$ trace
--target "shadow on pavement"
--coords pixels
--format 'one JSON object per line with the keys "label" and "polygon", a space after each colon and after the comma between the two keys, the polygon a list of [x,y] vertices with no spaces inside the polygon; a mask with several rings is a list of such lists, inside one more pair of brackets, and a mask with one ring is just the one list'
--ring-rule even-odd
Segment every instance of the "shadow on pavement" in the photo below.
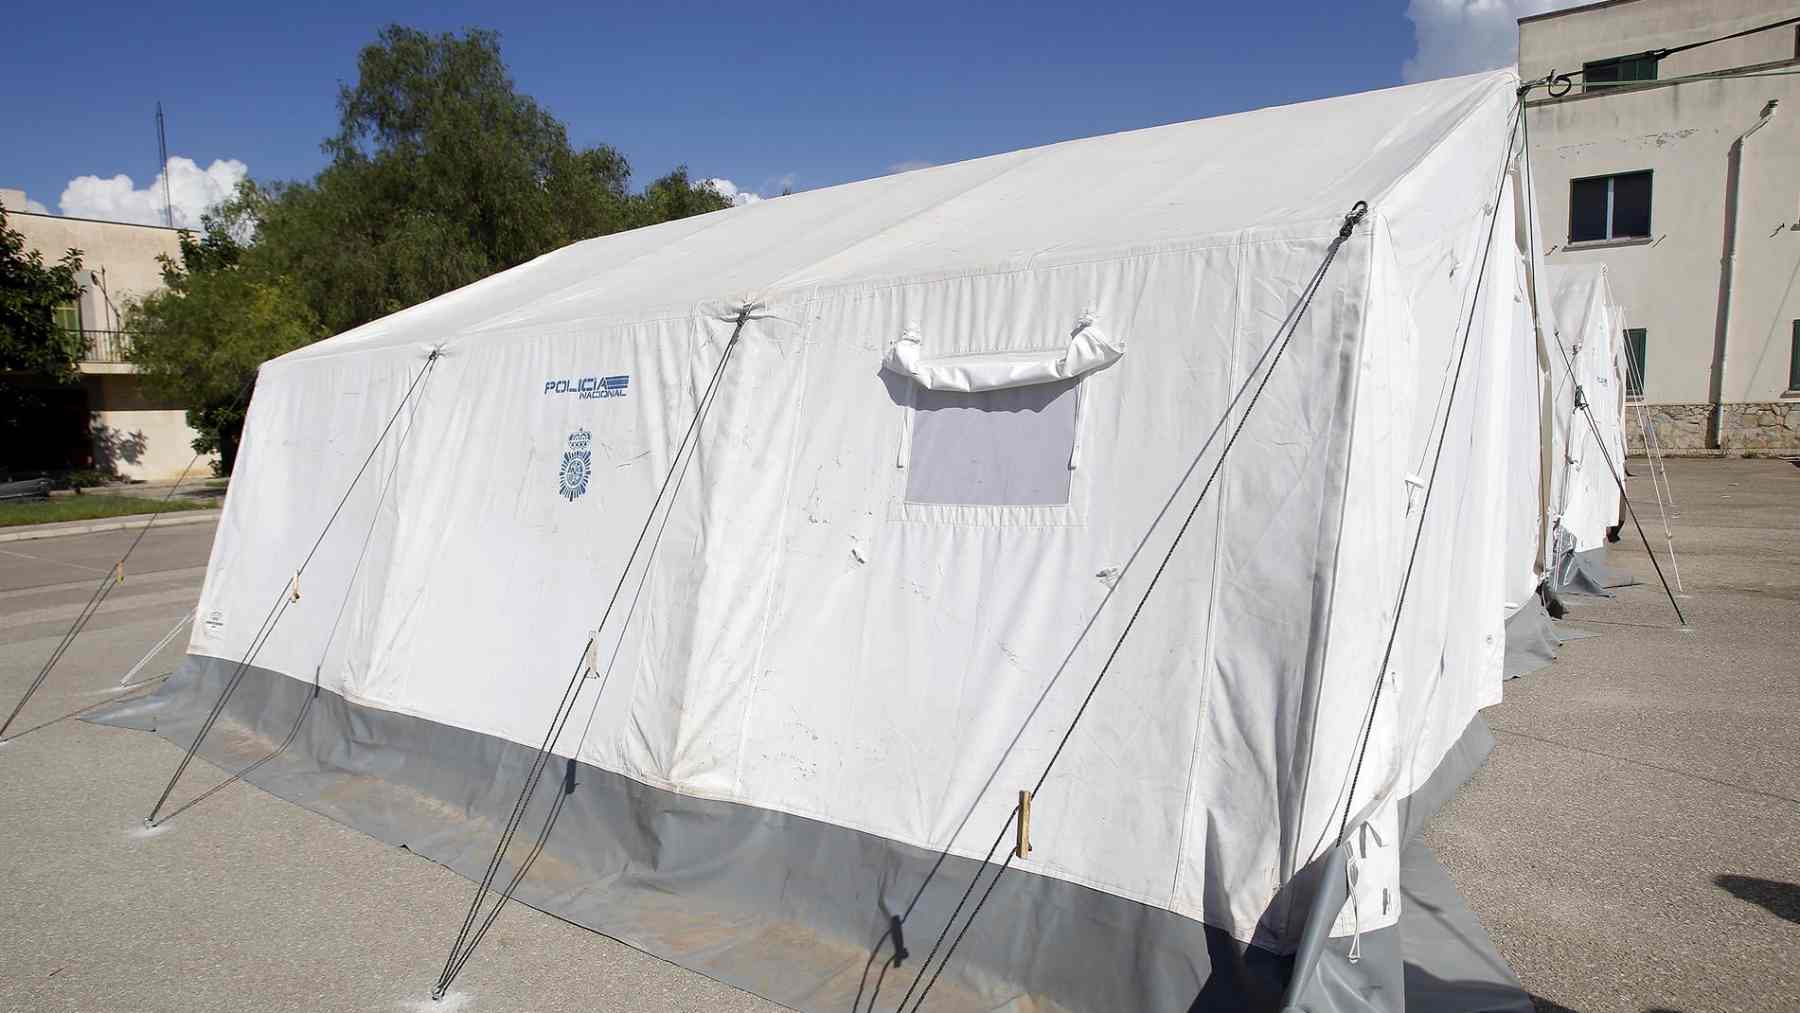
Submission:
{"label": "shadow on pavement", "polygon": [[1739,899],[1754,904],[1791,923],[1800,924],[1800,884],[1729,874],[1720,874],[1713,879],[1715,884]]}

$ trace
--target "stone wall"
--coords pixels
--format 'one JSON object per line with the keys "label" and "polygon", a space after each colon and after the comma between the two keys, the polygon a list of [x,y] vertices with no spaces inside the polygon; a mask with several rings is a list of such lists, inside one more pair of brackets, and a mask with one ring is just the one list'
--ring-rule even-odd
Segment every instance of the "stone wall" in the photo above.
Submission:
{"label": "stone wall", "polygon": [[1727,449],[1767,449],[1800,450],[1800,412],[1794,411],[1797,402],[1767,402],[1757,403],[1728,404],[1724,406],[1723,446]]}
{"label": "stone wall", "polygon": [[[1800,401],[1728,403],[1723,408],[1723,450],[1789,450],[1800,452]],[[1708,444],[1712,406],[1706,403],[1663,403],[1643,405],[1662,451],[1690,451],[1711,449]],[[1627,405],[1625,420],[1625,433],[1629,452],[1644,452],[1644,441],[1638,414],[1639,406]]]}

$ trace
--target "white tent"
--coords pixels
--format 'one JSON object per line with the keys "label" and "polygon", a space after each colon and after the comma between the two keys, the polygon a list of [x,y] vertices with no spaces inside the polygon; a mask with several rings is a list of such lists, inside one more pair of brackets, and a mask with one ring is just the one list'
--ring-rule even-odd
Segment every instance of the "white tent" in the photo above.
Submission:
{"label": "white tent", "polygon": [[[1553,399],[1551,523],[1556,554],[1553,582],[1558,590],[1599,591],[1619,580],[1602,565],[1609,530],[1621,524],[1622,499],[1615,469],[1624,468],[1625,365],[1622,310],[1612,292],[1604,264],[1545,266],[1544,282],[1551,295],[1555,323],[1550,351]],[[1585,401],[1589,411],[1577,407]]]}
{"label": "white tent", "polygon": [[[1506,403],[1509,430],[1507,518],[1507,572],[1504,586],[1505,630],[1505,677],[1512,678],[1540,669],[1552,662],[1562,641],[1541,595],[1552,570],[1555,529],[1554,491],[1560,488],[1553,447],[1555,392],[1552,382],[1556,321],[1544,270],[1532,260],[1531,207],[1527,206],[1519,219],[1513,297],[1513,332],[1507,347],[1512,360],[1507,371],[1513,382]],[[1529,178],[1529,165],[1522,174]]]}
{"label": "white tent", "polygon": [[[154,699],[110,717],[188,739],[230,682],[225,719],[290,745],[252,781],[476,876],[576,668],[574,718],[552,745],[559,764],[529,811],[559,806],[547,856],[517,888],[522,900],[801,1009],[845,1009],[901,927],[914,957],[887,973],[883,1005],[941,965],[933,1006],[1159,1009],[1280,985],[1298,948],[1302,980],[1327,964],[1351,983],[1330,1008],[1398,1008],[1427,981],[1489,981],[1479,1008],[1528,1007],[1455,897],[1412,903],[1434,874],[1410,842],[1418,822],[1484,754],[1478,710],[1499,700],[1506,605],[1535,571],[1539,479],[1515,450],[1539,431],[1508,399],[1543,382],[1539,356],[1519,351],[1514,192],[1516,77],[1499,72],[1052,145],[787,197],[578,244],[263,366],[184,668]],[[949,961],[924,961],[1018,801],[1055,760],[1032,804],[1029,855],[1013,860]],[[216,734],[200,750],[224,762],[261,755]],[[1456,931],[1401,932],[1412,915],[1458,921]]]}

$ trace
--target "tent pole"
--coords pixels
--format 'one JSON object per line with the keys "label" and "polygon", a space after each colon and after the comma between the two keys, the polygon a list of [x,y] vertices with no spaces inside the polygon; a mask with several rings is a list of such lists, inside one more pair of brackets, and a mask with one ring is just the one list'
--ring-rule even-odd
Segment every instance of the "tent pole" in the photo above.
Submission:
{"label": "tent pole", "polygon": [[[1645,449],[1653,485],[1665,534],[1665,543],[1669,554],[1677,591],[1684,591],[1669,518],[1670,511],[1673,507],[1672,491],[1665,503],[1665,491],[1667,487],[1666,469],[1659,475],[1659,456],[1653,427],[1650,422],[1647,411],[1640,396],[1634,407],[1645,442]],[[1628,370],[1639,378],[1640,386],[1643,378],[1642,366],[1636,362],[1628,341],[1625,345],[1625,351]]]}
{"label": "tent pole", "polygon": [[143,657],[126,672],[117,685],[121,688],[131,684],[133,680],[195,617],[198,607],[184,614],[175,624]]}
{"label": "tent pole", "polygon": [[[1626,490],[1624,479],[1605,444],[1590,406],[1581,392],[1578,378],[1568,351],[1561,341],[1560,334],[1555,334],[1556,344],[1571,382],[1575,387],[1575,406],[1586,418],[1591,432],[1600,448],[1623,502],[1682,629],[1690,627],[1656,555],[1642,528]],[[1525,114],[1521,90],[1521,119],[1523,123],[1525,174],[1528,202],[1533,200],[1529,134],[1529,118]],[[1532,259],[1537,258],[1537,243],[1534,208],[1528,203],[1528,255]]]}

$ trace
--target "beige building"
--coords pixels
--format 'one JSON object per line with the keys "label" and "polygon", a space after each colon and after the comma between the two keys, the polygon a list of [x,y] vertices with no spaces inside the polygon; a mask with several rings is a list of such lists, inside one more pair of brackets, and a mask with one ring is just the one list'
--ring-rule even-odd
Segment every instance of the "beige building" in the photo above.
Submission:
{"label": "beige building", "polygon": [[[180,257],[178,229],[63,217],[24,211],[24,194],[17,190],[0,190],[0,204],[6,208],[10,226],[24,236],[28,247],[41,251],[47,261],[57,261],[70,247],[82,251],[83,268],[78,277],[84,287],[80,300],[61,311],[63,326],[81,330],[87,346],[80,368],[83,405],[73,407],[76,427],[85,418],[88,434],[73,437],[91,457],[91,467],[135,480],[174,479],[193,458],[192,440],[198,435],[187,425],[182,406],[160,402],[145,391],[134,366],[125,361],[121,311],[133,300],[163,287],[158,256]],[[45,434],[46,440],[58,440],[61,434]]]}
{"label": "beige building", "polygon": [[1520,20],[1519,72],[1527,82],[1554,73],[1570,79],[1530,91],[1526,109],[1544,247],[1551,263],[1605,263],[1627,316],[1626,345],[1642,371],[1627,386],[1649,406],[1665,449],[1800,449],[1800,24],[1800,0],[1608,0]]}

